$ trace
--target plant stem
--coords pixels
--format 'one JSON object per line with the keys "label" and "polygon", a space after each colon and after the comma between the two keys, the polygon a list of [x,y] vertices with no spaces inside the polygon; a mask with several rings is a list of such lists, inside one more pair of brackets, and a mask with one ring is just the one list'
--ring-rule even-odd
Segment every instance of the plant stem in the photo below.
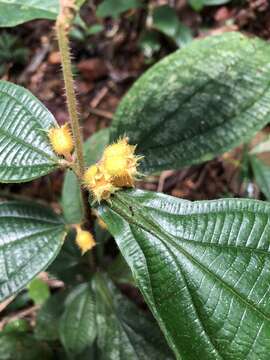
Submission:
{"label": "plant stem", "polygon": [[[68,111],[73,135],[76,157],[77,170],[76,173],[81,183],[85,168],[84,161],[81,130],[80,129],[79,118],[78,113],[76,96],[74,88],[74,81],[73,77],[69,43],[68,32],[73,14],[66,4],[66,0],[60,0],[61,9],[56,23],[56,30],[58,41],[61,58],[63,76],[64,80]],[[88,202],[88,193],[81,185],[81,192],[84,210],[84,215],[85,225],[92,226],[92,218],[90,206]]]}

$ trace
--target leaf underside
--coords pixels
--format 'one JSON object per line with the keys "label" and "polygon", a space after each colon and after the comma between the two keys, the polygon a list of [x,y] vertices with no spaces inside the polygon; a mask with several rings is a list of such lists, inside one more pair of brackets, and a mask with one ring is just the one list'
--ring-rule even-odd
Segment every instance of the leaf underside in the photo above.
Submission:
{"label": "leaf underside", "polygon": [[143,172],[151,173],[172,168],[178,168],[207,161],[224,152],[246,141],[251,137],[269,121],[270,103],[270,89],[269,85],[270,71],[270,45],[261,40],[248,38],[238,33],[227,33],[222,35],[194,41],[188,46],[166,57],[147,71],[134,85],[120,103],[112,123],[111,132],[111,141],[125,134],[130,138],[130,142],[137,145],[137,152],[144,155],[141,168]]}
{"label": "leaf underside", "polygon": [[101,215],[115,238],[122,253],[131,268],[133,276],[161,327],[170,345],[179,359],[192,360],[196,358],[211,360],[222,359],[237,360],[256,359],[269,360],[270,342],[270,305],[269,301],[270,291],[270,223],[269,219],[270,205],[263,202],[245,199],[229,199],[210,201],[189,202],[164,195],[143,191],[118,192],[113,198],[111,207],[105,206],[100,208]]}
{"label": "leaf underside", "polygon": [[0,203],[0,302],[6,298],[19,291],[40,272],[47,268],[58,253],[62,245],[65,234],[65,226],[61,218],[46,207],[34,203],[8,202]]}

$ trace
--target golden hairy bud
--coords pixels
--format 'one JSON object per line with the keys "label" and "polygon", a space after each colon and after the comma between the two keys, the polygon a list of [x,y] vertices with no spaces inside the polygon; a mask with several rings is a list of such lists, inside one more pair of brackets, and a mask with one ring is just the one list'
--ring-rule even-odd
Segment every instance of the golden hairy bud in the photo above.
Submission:
{"label": "golden hairy bud", "polygon": [[108,200],[110,197],[117,189],[112,183],[111,181],[111,177],[103,171],[102,167],[98,165],[93,165],[87,169],[84,175],[84,182],[85,186],[89,189],[93,196],[95,202],[96,200],[99,204],[102,200]]}
{"label": "golden hairy bud", "polygon": [[140,173],[137,171],[138,163],[142,158],[141,156],[137,156],[134,154],[136,147],[128,144],[128,138],[122,138],[115,143],[110,145],[105,148],[102,158],[99,163],[93,165],[86,170],[83,181],[85,185],[93,195],[95,201],[99,202],[102,200],[109,200],[110,196],[122,187],[133,187],[137,176]]}
{"label": "golden hairy bud", "polygon": [[105,172],[109,174],[112,178],[112,183],[117,187],[133,187],[137,176],[139,174],[137,170],[139,160],[143,159],[142,157],[134,155],[136,147],[128,144],[128,138],[124,138],[119,140],[114,144],[110,145],[105,149],[102,160],[103,167]]}
{"label": "golden hairy bud", "polygon": [[77,227],[77,231],[76,240],[75,238],[76,243],[80,249],[82,253],[82,255],[86,252],[92,249],[96,244],[95,240],[93,236],[90,232],[83,230],[82,230],[80,226]]}
{"label": "golden hairy bud", "polygon": [[48,134],[49,139],[53,149],[55,153],[59,154],[57,155],[62,155],[66,157],[70,156],[70,155],[74,148],[74,145],[72,135],[68,124],[62,125],[64,126],[49,129]]}
{"label": "golden hairy bud", "polygon": [[128,138],[126,137],[121,139],[120,139],[115,143],[108,146],[106,148],[104,151],[103,158],[116,157],[114,156],[121,157],[126,157],[133,156],[136,148],[136,146],[130,145],[128,143]]}

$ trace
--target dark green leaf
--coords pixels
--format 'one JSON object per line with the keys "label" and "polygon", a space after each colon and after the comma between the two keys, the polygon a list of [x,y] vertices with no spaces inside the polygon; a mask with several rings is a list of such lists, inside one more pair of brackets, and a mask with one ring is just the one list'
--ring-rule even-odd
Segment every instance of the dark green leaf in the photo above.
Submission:
{"label": "dark green leaf", "polygon": [[133,284],[134,282],[130,269],[127,264],[121,253],[120,253],[110,265],[107,269],[107,272],[112,279],[117,283],[124,283]]}
{"label": "dark green leaf", "polygon": [[151,318],[144,314],[132,303],[127,299],[118,291],[110,280],[100,274],[95,277],[93,286],[96,293],[97,319],[97,341],[100,353],[99,359],[104,360],[128,360],[171,359],[170,352],[165,342],[159,329]]}
{"label": "dark green leaf", "polygon": [[264,194],[268,201],[270,201],[270,166],[264,163],[262,160],[255,156],[250,156],[250,161],[255,179],[255,181],[259,187],[263,194]]}
{"label": "dark green leaf", "polygon": [[50,296],[50,290],[48,284],[38,278],[34,278],[28,285],[28,289],[29,297],[36,305],[42,305]]}
{"label": "dark green leaf", "polygon": [[67,352],[76,353],[81,353],[84,349],[92,344],[96,336],[96,320],[95,297],[89,285],[84,284],[76,287],[67,298],[65,310],[60,322],[60,338]]}
{"label": "dark green leaf", "polygon": [[0,301],[1,301],[24,288],[28,282],[34,278],[38,273],[46,269],[58,253],[62,245],[65,234],[65,226],[61,218],[48,208],[34,203],[22,202],[2,202],[0,205]]}
{"label": "dark green leaf", "polygon": [[[82,219],[83,213],[83,208],[79,185],[77,178],[72,171],[68,171],[65,176],[63,188],[62,193],[62,204],[64,216],[67,222],[71,224],[79,223]],[[104,148],[108,144],[109,140],[109,129],[102,129],[89,138],[84,144],[84,153],[86,166],[90,166],[95,163],[101,158]]]}
{"label": "dark green leaf", "polygon": [[81,193],[79,183],[77,177],[73,171],[69,170],[65,173],[65,177],[62,192],[62,202],[63,214],[65,219],[67,223],[71,224],[75,224],[80,223],[83,217],[83,207]]}
{"label": "dark green leaf", "polygon": [[177,358],[188,360],[200,359],[211,360],[223,359],[234,360],[258,359],[263,360],[269,359],[270,308],[269,304],[270,262],[269,240],[270,236],[270,204],[263,202],[246,199],[231,199],[191,202],[156,193],[132,190],[117,193],[112,200],[111,208],[104,206],[100,211],[111,232],[115,237],[122,253],[131,268],[134,278],[164,333]]}
{"label": "dark green leaf", "polygon": [[120,16],[120,14],[127,11],[128,10],[136,8],[140,6],[141,5],[140,0],[117,0],[117,2],[114,0],[103,0],[98,6],[97,8],[96,15],[101,18],[110,17],[116,18]]}
{"label": "dark green leaf", "polygon": [[76,235],[76,231],[73,229],[69,231],[65,239],[64,245],[63,245],[59,254],[55,260],[48,269],[48,272],[52,274],[69,285],[77,285],[79,276],[79,279],[86,270],[89,275],[89,267],[83,266],[83,258],[81,252],[79,248],[75,242]]}
{"label": "dark green leaf", "polygon": [[53,355],[51,351],[46,344],[36,341],[33,336],[24,334],[16,333],[12,333],[8,334],[4,333],[0,333],[0,360],[38,360],[36,359],[45,360],[54,360]]}
{"label": "dark green leaf", "polygon": [[0,182],[25,182],[47,174],[55,169],[59,164],[59,160],[54,153],[50,145],[47,134],[47,130],[51,127],[56,127],[57,124],[52,114],[27,90],[22,87],[4,81],[0,81],[0,176]]}
{"label": "dark green leaf", "polygon": [[37,315],[35,330],[35,335],[37,339],[49,341],[57,340],[59,337],[59,324],[60,318],[64,310],[64,301],[66,296],[66,292],[60,292],[51,296],[43,305],[39,311]]}
{"label": "dark green leaf", "polygon": [[125,134],[129,137],[131,143],[138,144],[137,151],[145,156],[142,162],[142,171],[149,173],[174,168],[182,167],[209,160],[222,153],[246,141],[251,137],[269,121],[270,103],[270,90],[269,86],[270,70],[269,66],[270,48],[266,42],[255,38],[251,39],[237,33],[227,33],[220,36],[209,37],[205,39],[194,41],[189,45],[162,60],[145,73],[135,84],[121,102],[112,123],[111,141]]}
{"label": "dark green leaf", "polygon": [[159,39],[159,34],[155,31],[147,31],[143,33],[140,39],[139,44],[142,50],[145,57],[151,59],[155,53],[159,51],[161,47],[161,45]]}
{"label": "dark green leaf", "polygon": [[59,9],[59,0],[48,0],[44,1],[36,0],[0,0],[0,27],[9,27],[18,25],[31,20],[38,19],[46,19],[55,20],[57,16]]}
{"label": "dark green leaf", "polygon": [[153,27],[166,35],[174,40],[177,45],[180,46],[192,40],[192,36],[189,28],[180,22],[177,16],[175,9],[174,9],[167,5],[165,5],[154,8],[153,15]]}
{"label": "dark green leaf", "polygon": [[6,333],[22,333],[29,332],[31,329],[29,323],[24,319],[15,319],[6,324],[3,331]]}

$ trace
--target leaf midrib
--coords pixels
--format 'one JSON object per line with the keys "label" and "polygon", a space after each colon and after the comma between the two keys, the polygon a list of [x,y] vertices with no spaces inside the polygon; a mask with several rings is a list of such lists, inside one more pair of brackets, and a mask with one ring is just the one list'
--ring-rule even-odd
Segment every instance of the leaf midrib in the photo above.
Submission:
{"label": "leaf midrib", "polygon": [[18,242],[22,242],[27,239],[32,239],[30,238],[37,237],[43,235],[44,235],[47,233],[51,234],[53,232],[59,233],[58,232],[57,230],[64,229],[63,225],[58,225],[60,226],[54,226],[46,228],[41,231],[33,232],[31,234],[27,234],[17,238],[10,242],[8,242],[1,244],[0,242],[0,252],[5,250],[6,248],[10,246],[11,247],[18,243]]}
{"label": "leaf midrib", "polygon": [[[27,148],[50,160],[54,162],[52,163],[57,163],[56,159],[58,159],[52,157],[42,150],[38,149],[40,148],[35,147],[31,144],[9,132],[0,127],[0,133],[6,137],[12,139],[16,144],[16,142]],[[12,167],[11,165],[10,167]]]}

